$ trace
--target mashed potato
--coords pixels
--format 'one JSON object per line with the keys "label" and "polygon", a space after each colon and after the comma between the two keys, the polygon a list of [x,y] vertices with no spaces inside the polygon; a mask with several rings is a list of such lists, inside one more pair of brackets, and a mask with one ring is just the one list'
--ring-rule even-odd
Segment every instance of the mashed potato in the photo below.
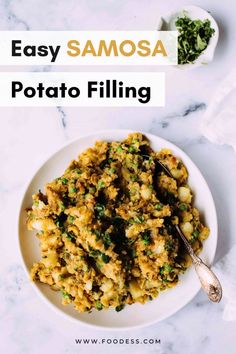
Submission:
{"label": "mashed potato", "polygon": [[[191,263],[173,225],[178,224],[197,253],[202,248],[202,241],[209,235],[209,229],[201,223],[198,210],[192,206],[192,193],[187,183],[188,172],[182,162],[167,149],[154,152],[146,138],[141,133],[129,134],[127,139],[121,142],[108,142],[100,141],[79,155],[77,160],[73,160],[62,176],[47,184],[44,193],[40,191],[33,195],[33,206],[28,212],[27,227],[31,230],[36,230],[40,242],[42,259],[32,266],[31,275],[32,279],[49,285],[55,290],[61,291],[63,304],[73,303],[74,307],[81,312],[90,311],[94,308],[100,310],[112,307],[119,311],[127,304],[132,304],[136,302],[144,303],[155,298],[160,292],[177,284],[179,276]],[[169,169],[173,177],[169,177],[156,163],[157,159]]]}

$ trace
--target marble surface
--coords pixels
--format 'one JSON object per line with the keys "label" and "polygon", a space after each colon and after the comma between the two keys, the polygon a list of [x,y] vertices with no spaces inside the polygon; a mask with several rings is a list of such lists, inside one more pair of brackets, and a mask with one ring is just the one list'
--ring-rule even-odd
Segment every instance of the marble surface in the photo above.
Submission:
{"label": "marble surface", "polygon": [[[68,353],[105,353],[109,350],[114,353],[159,354],[202,353],[235,354],[235,340],[236,322],[226,322],[222,320],[223,303],[216,305],[210,303],[200,291],[193,301],[172,317],[156,325],[140,330],[132,330],[124,332],[95,331],[70,322],[63,319],[46,306],[35,294],[22,267],[17,246],[16,219],[17,209],[25,184],[39,164],[63,143],[72,138],[101,129],[127,128],[149,132],[170,140],[187,152],[203,173],[213,193],[219,219],[219,242],[216,256],[216,260],[220,259],[235,242],[236,228],[235,210],[236,190],[236,156],[231,147],[213,145],[204,138],[200,130],[200,122],[214,90],[234,64],[236,53],[235,1],[196,0],[195,4],[210,10],[220,25],[220,40],[214,61],[211,65],[187,72],[172,68],[164,68],[167,76],[167,103],[165,108],[4,108],[0,109],[0,260],[0,352],[9,354]],[[94,0],[50,0],[0,0],[0,30],[27,30],[146,29],[156,29],[157,18],[163,13],[177,4],[190,4],[188,0],[170,1]],[[156,338],[161,340],[161,344],[151,345],[115,345],[111,344],[97,345],[92,344],[84,345],[75,344],[75,338]],[[29,70],[62,70],[62,68],[43,68],[37,67]],[[137,66],[123,70],[141,70]],[[148,71],[160,68],[141,68]],[[27,68],[19,67],[12,70],[24,70]],[[100,68],[93,67],[94,72]],[[11,68],[0,68],[3,71]],[[122,68],[107,68],[117,70]]]}

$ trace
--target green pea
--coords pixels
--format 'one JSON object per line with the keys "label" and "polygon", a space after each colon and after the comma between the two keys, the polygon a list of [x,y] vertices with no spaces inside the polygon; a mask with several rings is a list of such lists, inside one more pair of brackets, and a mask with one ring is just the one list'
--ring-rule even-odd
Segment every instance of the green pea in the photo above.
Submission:
{"label": "green pea", "polygon": [[188,210],[188,206],[184,203],[182,203],[179,205],[179,209],[182,211],[187,211]]}
{"label": "green pea", "polygon": [[68,179],[64,178],[62,178],[61,181],[63,185],[67,185],[68,181]]}
{"label": "green pea", "polygon": [[99,181],[98,182],[98,189],[102,189],[101,188],[105,187],[105,183],[101,180]]}
{"label": "green pea", "polygon": [[72,194],[77,192],[77,190],[74,186],[73,188],[70,188],[69,193],[71,193]]}
{"label": "green pea", "polygon": [[98,311],[101,311],[103,308],[103,304],[102,306],[101,302],[97,301],[95,305],[95,306]]}
{"label": "green pea", "polygon": [[120,146],[117,147],[117,152],[120,153],[123,151],[123,148]]}

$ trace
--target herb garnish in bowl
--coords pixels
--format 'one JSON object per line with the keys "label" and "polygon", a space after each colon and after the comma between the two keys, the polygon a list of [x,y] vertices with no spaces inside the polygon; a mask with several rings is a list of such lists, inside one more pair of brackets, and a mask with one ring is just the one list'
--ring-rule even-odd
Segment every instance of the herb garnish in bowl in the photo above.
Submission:
{"label": "herb garnish in bowl", "polygon": [[178,64],[185,64],[194,63],[195,61],[202,53],[207,47],[211,38],[215,31],[211,26],[211,23],[209,19],[202,20],[198,19],[197,20],[193,20],[186,16],[182,17],[178,17],[175,23],[177,29],[179,33],[178,40]]}

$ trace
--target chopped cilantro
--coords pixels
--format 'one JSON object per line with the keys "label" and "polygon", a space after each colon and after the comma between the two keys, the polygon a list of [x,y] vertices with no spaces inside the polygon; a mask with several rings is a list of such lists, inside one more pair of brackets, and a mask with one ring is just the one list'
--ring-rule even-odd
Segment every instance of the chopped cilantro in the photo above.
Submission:
{"label": "chopped cilantro", "polygon": [[203,21],[199,19],[193,20],[186,16],[180,17],[176,20],[175,24],[179,33],[178,40],[178,63],[180,64],[193,63],[201,54],[206,48],[211,38],[215,31],[211,26],[211,23],[209,19]]}
{"label": "chopped cilantro", "polygon": [[67,217],[64,213],[61,213],[58,217],[57,215],[57,219],[55,221],[57,227],[63,229],[64,227],[64,222],[66,221]]}
{"label": "chopped cilantro", "polygon": [[200,233],[197,229],[193,231],[192,236],[194,239],[194,240],[198,238]]}
{"label": "chopped cilantro", "polygon": [[132,248],[131,253],[132,258],[135,258],[136,256],[136,251],[137,250],[133,249]]}
{"label": "chopped cilantro", "polygon": [[74,187],[69,189],[69,193],[71,193],[72,194],[77,192],[77,189]]}
{"label": "chopped cilantro", "polygon": [[149,158],[149,163],[151,164],[153,161],[153,157],[151,155]]}
{"label": "chopped cilantro", "polygon": [[116,169],[114,168],[110,168],[109,171],[110,176],[111,175],[115,173],[116,171]]}
{"label": "chopped cilantro", "polygon": [[144,244],[145,245],[150,245],[151,243],[151,236],[149,232],[144,232],[144,234],[143,232],[141,236]]}
{"label": "chopped cilantro", "polygon": [[61,290],[62,297],[66,299],[71,299],[72,297],[70,294],[63,290]]}
{"label": "chopped cilantro", "polygon": [[169,273],[173,271],[173,268],[168,264],[163,264],[165,265],[161,267],[160,270],[160,274],[162,274]]}
{"label": "chopped cilantro", "polygon": [[103,242],[104,240],[104,245],[105,249],[108,249],[112,242],[110,234],[108,232],[104,232],[106,233],[102,234]]}
{"label": "chopped cilantro", "polygon": [[139,179],[137,175],[133,175],[132,177],[131,175],[131,180],[134,182],[138,182]]}
{"label": "chopped cilantro", "polygon": [[100,256],[102,260],[104,263],[108,263],[110,261],[110,257],[104,253],[99,250],[92,248],[94,247],[89,246],[89,256],[91,257],[95,257]]}
{"label": "chopped cilantro", "polygon": [[165,249],[166,250],[170,252],[171,250],[172,252],[174,248],[174,244],[173,240],[167,240],[164,247]]}
{"label": "chopped cilantro", "polygon": [[129,146],[128,151],[128,152],[132,153],[137,152],[137,149],[133,146]]}
{"label": "chopped cilantro", "polygon": [[94,233],[96,236],[96,241],[97,241],[102,238],[103,240],[105,249],[108,249],[112,242],[110,234],[108,232],[102,233],[101,231],[97,230],[93,230],[92,233]]}
{"label": "chopped cilantro", "polygon": [[64,236],[71,241],[75,241],[75,237],[72,233],[68,232],[64,232],[63,235]]}
{"label": "chopped cilantro", "polygon": [[101,232],[98,230],[92,230],[92,233],[96,235],[96,241],[98,241],[101,237]]}
{"label": "chopped cilantro", "polygon": [[76,175],[78,175],[82,174],[81,170],[77,168],[76,169],[75,167],[74,172],[78,174]]}
{"label": "chopped cilantro", "polygon": [[145,220],[143,216],[137,216],[133,219],[134,223],[141,223]]}
{"label": "chopped cilantro", "polygon": [[110,257],[107,255],[101,252],[101,258],[103,262],[107,264],[110,260]]}
{"label": "chopped cilantro", "polygon": [[61,211],[63,212],[65,209],[65,207],[63,203],[64,202],[60,202],[59,205]]}
{"label": "chopped cilantro", "polygon": [[99,180],[98,183],[98,189],[100,189],[104,187],[105,187],[105,183],[101,180]]}
{"label": "chopped cilantro", "polygon": [[69,222],[73,224],[75,219],[75,217],[71,215],[69,217]]}
{"label": "chopped cilantro", "polygon": [[96,204],[94,207],[94,208],[98,215],[100,217],[104,216],[105,210],[105,206],[102,204]]}
{"label": "chopped cilantro", "polygon": [[89,256],[91,257],[95,257],[100,254],[100,251],[99,250],[95,250],[93,247],[89,246]]}

